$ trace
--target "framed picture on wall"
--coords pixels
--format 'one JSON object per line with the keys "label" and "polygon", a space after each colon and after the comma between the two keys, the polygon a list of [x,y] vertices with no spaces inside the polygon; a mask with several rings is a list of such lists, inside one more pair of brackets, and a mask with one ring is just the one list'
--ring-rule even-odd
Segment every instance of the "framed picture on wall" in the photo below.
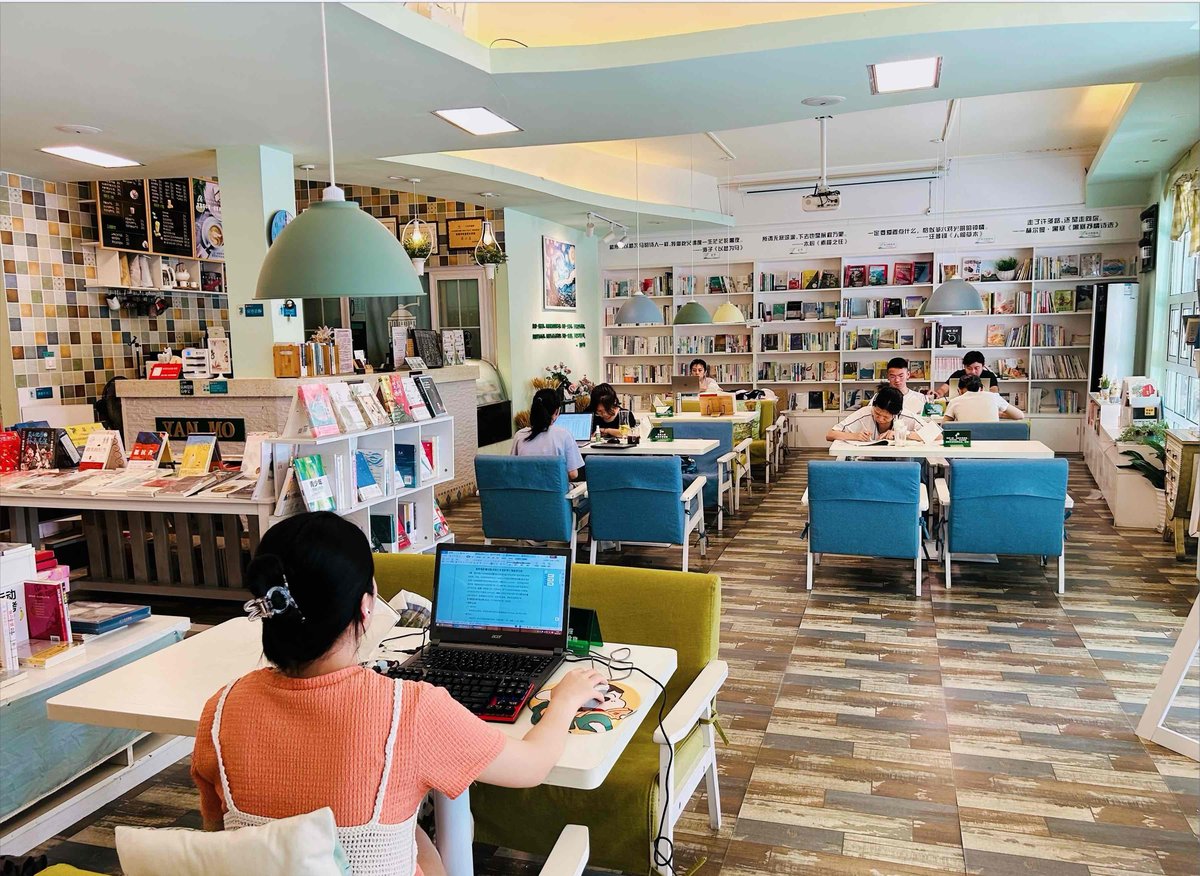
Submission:
{"label": "framed picture on wall", "polygon": [[549,310],[576,310],[576,245],[543,236],[543,308]]}
{"label": "framed picture on wall", "polygon": [[398,226],[396,217],[392,217],[376,217],[378,222],[388,229],[393,237],[397,237],[397,230]]}
{"label": "framed picture on wall", "polygon": [[473,250],[480,241],[483,231],[483,217],[446,219],[448,250]]}

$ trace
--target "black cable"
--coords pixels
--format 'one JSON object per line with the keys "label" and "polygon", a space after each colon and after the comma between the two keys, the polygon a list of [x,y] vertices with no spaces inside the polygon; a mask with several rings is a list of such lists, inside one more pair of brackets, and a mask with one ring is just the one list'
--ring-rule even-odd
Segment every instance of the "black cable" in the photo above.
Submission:
{"label": "black cable", "polygon": [[[668,741],[668,756],[666,776],[660,776],[660,785],[663,796],[663,805],[656,836],[652,841],[652,863],[659,868],[666,868],[673,876],[677,874],[673,861],[673,841],[664,836],[665,824],[670,807],[670,789],[675,751],[674,746]],[[626,665],[616,667],[615,671],[622,672],[627,671],[631,674],[635,671],[643,675],[660,689],[658,716],[658,729],[666,739],[664,723],[665,717],[666,695],[665,686],[656,678],[631,662]],[[614,670],[613,663],[625,663],[625,661],[611,658],[600,653],[592,653],[587,656],[570,656],[565,658],[564,662],[580,663],[597,661]],[[660,851],[661,844],[665,844],[666,854]]]}
{"label": "black cable", "polygon": [[377,648],[381,647],[391,641],[407,638],[418,635],[422,636],[422,643],[415,648],[405,650],[396,650],[388,649],[392,653],[396,653],[411,654],[420,651],[426,644],[425,637],[427,637],[429,632],[429,628],[422,628],[418,629],[412,629],[408,632],[387,636],[379,642]]}

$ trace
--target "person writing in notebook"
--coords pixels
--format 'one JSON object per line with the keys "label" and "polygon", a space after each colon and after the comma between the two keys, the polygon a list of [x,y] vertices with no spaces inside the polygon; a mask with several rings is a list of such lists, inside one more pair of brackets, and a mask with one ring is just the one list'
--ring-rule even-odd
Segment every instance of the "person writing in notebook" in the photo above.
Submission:
{"label": "person writing in notebook", "polygon": [[921,420],[903,411],[904,399],[899,390],[891,385],[881,386],[875,394],[870,405],[856,410],[827,432],[826,440],[831,442],[840,440],[853,441],[875,441],[897,438],[899,432],[906,435],[920,429],[923,424]]}
{"label": "person writing in notebook", "polygon": [[560,457],[566,462],[569,480],[578,480],[585,465],[575,438],[564,428],[554,425],[560,412],[560,394],[553,389],[545,388],[535,393],[530,406],[530,425],[519,430],[513,439],[511,455],[517,456]]}
{"label": "person writing in notebook", "polygon": [[[611,384],[603,383],[595,386],[591,393],[589,406],[586,412],[592,414],[592,431],[599,429],[603,437],[621,437],[620,422],[621,406],[617,395]],[[632,430],[638,426],[632,412],[626,412],[628,417],[628,424]]]}
{"label": "person writing in notebook", "polygon": [[886,379],[888,384],[896,389],[903,395],[903,412],[919,417],[923,412],[927,394],[908,388],[908,381],[910,377],[909,364],[904,357],[895,357],[888,361],[886,368]]}
{"label": "person writing in notebook", "polygon": [[365,535],[351,522],[329,511],[290,516],[266,531],[247,570],[246,585],[256,597],[245,604],[251,620],[261,620],[263,652],[270,666],[242,676],[212,696],[203,709],[191,765],[205,829],[216,830],[255,825],[331,807],[352,873],[445,874],[436,849],[416,823],[418,807],[431,788],[456,798],[475,780],[508,787],[531,787],[541,783],[561,756],[570,724],[583,704],[596,697],[604,678],[592,670],[573,670],[558,683],[546,715],[520,739],[509,738],[453,700],[446,690],[424,683],[394,680],[358,664],[356,655],[376,602],[371,548]]}
{"label": "person writing in notebook", "polygon": [[1023,412],[1003,399],[998,392],[983,392],[980,377],[968,375],[958,379],[959,394],[950,400],[945,411],[945,419],[961,422],[996,422],[1000,419],[1022,420],[1025,416]]}
{"label": "person writing in notebook", "polygon": [[717,381],[709,376],[709,368],[705,360],[697,358],[692,360],[689,366],[689,373],[698,380],[699,388],[699,392],[704,393],[717,393],[723,391]]}

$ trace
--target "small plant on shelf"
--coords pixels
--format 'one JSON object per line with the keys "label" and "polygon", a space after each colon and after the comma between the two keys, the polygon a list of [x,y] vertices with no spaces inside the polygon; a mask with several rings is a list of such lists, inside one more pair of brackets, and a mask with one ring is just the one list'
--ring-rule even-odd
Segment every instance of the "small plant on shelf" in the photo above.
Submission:
{"label": "small plant on shelf", "polygon": [[1131,458],[1130,464],[1118,467],[1134,469],[1139,472],[1158,490],[1165,490],[1165,437],[1168,426],[1167,421],[1160,420],[1131,424],[1123,429],[1118,438],[1118,442],[1142,444],[1152,449],[1158,463],[1146,458],[1139,450],[1122,450],[1121,454]]}
{"label": "small plant on shelf", "polygon": [[1015,278],[1018,265],[1018,260],[1014,257],[1005,257],[995,260],[995,268],[1000,281],[1010,281]]}

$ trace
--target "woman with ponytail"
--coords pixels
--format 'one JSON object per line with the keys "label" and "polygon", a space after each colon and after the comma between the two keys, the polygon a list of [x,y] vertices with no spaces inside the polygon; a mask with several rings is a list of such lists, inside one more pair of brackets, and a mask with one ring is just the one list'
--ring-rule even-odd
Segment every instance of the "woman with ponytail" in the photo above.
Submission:
{"label": "woman with ponytail", "polygon": [[600,674],[575,669],[557,685],[550,713],[521,739],[510,739],[453,700],[446,690],[423,683],[393,680],[357,663],[358,647],[376,604],[372,554],[366,537],[355,525],[331,512],[290,516],[266,531],[245,576],[253,598],[244,606],[251,621],[261,621],[263,652],[271,666],[241,677],[210,698],[203,711],[191,763],[206,830],[235,829],[331,807],[353,876],[432,876],[445,873],[436,849],[415,823],[420,802],[431,789],[455,798],[476,779],[506,787],[530,787],[541,783],[562,752],[567,731],[581,704],[595,697]]}
{"label": "woman with ponytail", "polygon": [[530,408],[530,426],[519,430],[513,440],[511,454],[515,456],[557,456],[563,459],[567,467],[569,480],[578,480],[584,464],[576,439],[567,430],[554,425],[560,411],[559,395],[556,391],[549,388],[538,390],[533,397]]}

